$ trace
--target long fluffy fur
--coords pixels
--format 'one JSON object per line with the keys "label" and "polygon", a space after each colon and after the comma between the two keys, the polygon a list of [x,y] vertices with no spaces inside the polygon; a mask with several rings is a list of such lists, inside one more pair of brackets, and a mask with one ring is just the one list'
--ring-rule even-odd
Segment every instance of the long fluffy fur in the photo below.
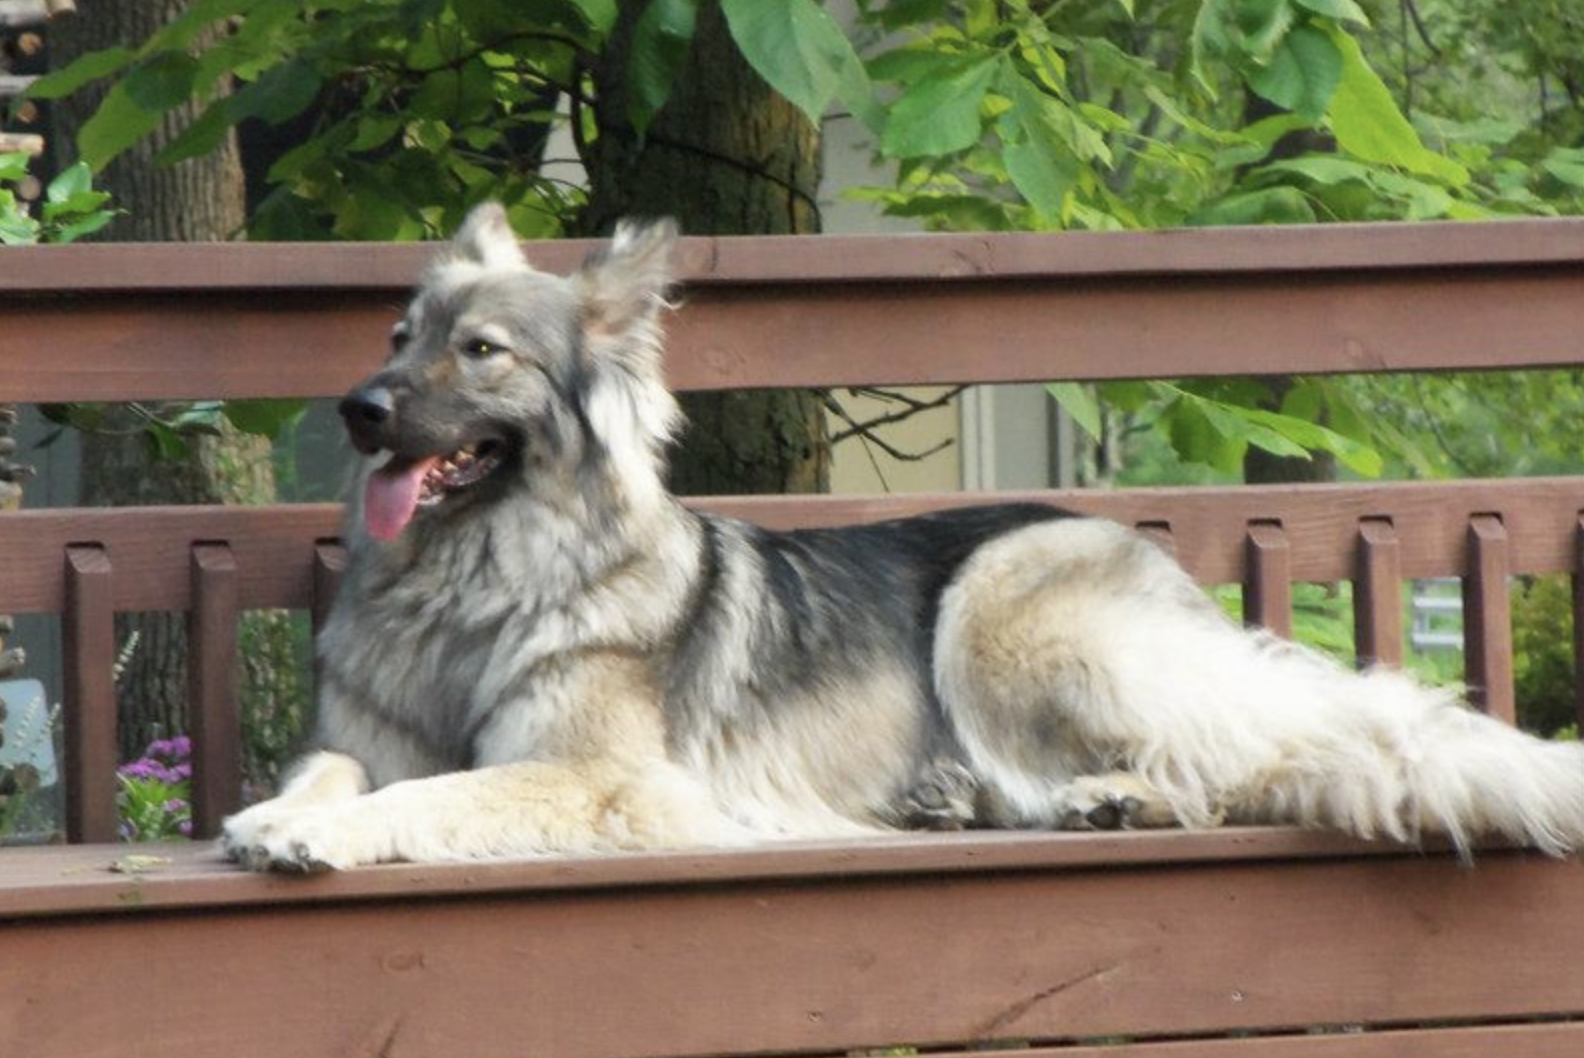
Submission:
{"label": "long fluffy fur", "polygon": [[1491,833],[1564,855],[1584,843],[1584,750],[1526,737],[1394,672],[1351,673],[1299,647],[1234,627],[1164,552],[1130,529],[1037,506],[984,507],[865,527],[782,533],[688,511],[664,490],[664,453],[681,419],[661,376],[660,327],[673,229],[629,226],[569,280],[532,270],[496,207],[478,210],[430,271],[400,325],[391,361],[360,390],[390,401],[389,421],[353,423],[364,448],[390,450],[363,467],[367,481],[387,459],[417,461],[486,439],[504,458],[482,483],[447,493],[387,542],[364,533],[358,500],[349,505],[350,568],[321,644],[320,752],[306,758],[282,795],[226,822],[226,850],[250,868],[308,870],[400,859],[424,861],[875,833],[902,826],[1113,827],[1284,821],[1404,840],[1444,833],[1462,850]]}

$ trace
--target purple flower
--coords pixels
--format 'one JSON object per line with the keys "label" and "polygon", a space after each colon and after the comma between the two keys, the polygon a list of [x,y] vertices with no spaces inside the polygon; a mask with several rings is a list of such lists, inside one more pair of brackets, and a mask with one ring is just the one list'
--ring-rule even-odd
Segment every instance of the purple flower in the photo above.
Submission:
{"label": "purple flower", "polygon": [[191,764],[184,761],[176,765],[167,772],[170,778],[165,781],[180,782],[190,780],[193,774],[193,768]]}
{"label": "purple flower", "polygon": [[178,831],[185,837],[191,838],[193,834],[193,822],[189,819],[184,819],[178,822]]}
{"label": "purple flower", "polygon": [[162,811],[169,815],[176,816],[188,810],[188,804],[183,798],[172,798],[165,801],[162,806]]}
{"label": "purple flower", "polygon": [[170,740],[171,753],[172,757],[179,761],[186,761],[191,755],[191,741],[188,736],[182,735]]}

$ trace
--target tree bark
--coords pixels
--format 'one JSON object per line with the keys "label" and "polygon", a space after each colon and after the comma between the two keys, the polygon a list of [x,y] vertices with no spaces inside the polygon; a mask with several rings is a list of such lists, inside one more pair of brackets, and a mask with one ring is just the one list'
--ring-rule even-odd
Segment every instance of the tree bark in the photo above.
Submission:
{"label": "tree bark", "polygon": [[[155,166],[153,156],[193,120],[199,109],[191,103],[168,112],[157,132],[110,162],[95,180],[125,213],[96,236],[108,241],[217,241],[238,237],[245,225],[244,184],[235,137],[230,135],[219,150],[170,166]],[[87,505],[214,503],[268,503],[277,498],[268,440],[226,429],[220,437],[194,437],[186,458],[160,458],[134,428],[82,436],[82,502]],[[294,630],[284,613],[246,614],[240,627],[245,771],[251,782],[267,785],[302,724],[305,693],[295,665]],[[182,614],[125,614],[116,618],[119,643],[138,641],[117,685],[121,748],[125,758],[136,757],[150,740],[187,730],[185,622]],[[59,20],[51,27],[51,62],[58,69],[85,52],[140,42],[192,5],[190,0],[82,0],[76,17]],[[75,143],[77,132],[103,100],[104,87],[92,86],[55,104],[53,142],[59,152]],[[123,409],[120,427],[136,426],[133,417]]]}
{"label": "tree bark", "polygon": [[[716,1],[700,4],[691,52],[667,102],[641,139],[626,120],[626,78],[632,30],[646,3],[622,0],[617,28],[594,70],[596,137],[584,149],[591,193],[584,226],[592,233],[607,233],[623,216],[672,216],[687,234],[805,234],[819,231],[820,130],[757,75],[738,52]],[[683,402],[691,425],[672,468],[672,486],[683,494],[823,491],[828,485],[830,451],[821,404],[816,393],[780,391],[689,395]]]}

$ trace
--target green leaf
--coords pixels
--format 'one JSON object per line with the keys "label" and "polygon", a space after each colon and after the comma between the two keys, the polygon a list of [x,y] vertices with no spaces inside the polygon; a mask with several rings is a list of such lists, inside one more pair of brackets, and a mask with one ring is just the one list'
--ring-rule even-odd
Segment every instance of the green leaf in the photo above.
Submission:
{"label": "green leaf", "polygon": [[278,125],[296,116],[314,102],[319,92],[321,77],[313,66],[301,58],[293,58],[272,67],[266,71],[255,81],[237,90],[231,97],[229,111],[233,123],[248,118],[258,118],[272,125]]}
{"label": "green leaf", "polygon": [[634,130],[641,136],[669,97],[676,73],[688,59],[695,28],[698,0],[650,0],[633,31],[627,75],[627,116]]}
{"label": "green leaf", "polygon": [[306,412],[309,403],[301,400],[232,400],[225,403],[223,411],[226,418],[239,430],[273,440],[278,437],[283,429],[299,421]]}
{"label": "green leaf", "polygon": [[1555,148],[1541,163],[1541,167],[1550,175],[1563,183],[1576,188],[1584,189],[1584,150],[1561,148]]}
{"label": "green leaf", "polygon": [[1242,33],[1244,52],[1259,65],[1267,63],[1288,34],[1296,19],[1296,13],[1288,0],[1239,0],[1233,8],[1237,24]]}
{"label": "green leaf", "polygon": [[106,209],[85,216],[71,223],[55,228],[50,232],[48,241],[61,244],[71,243],[104,227],[114,219],[118,211]]}
{"label": "green leaf", "polygon": [[41,219],[46,223],[52,223],[61,218],[70,218],[96,212],[108,202],[111,196],[106,192],[85,190],[54,201],[47,201],[43,207]]}
{"label": "green leaf", "polygon": [[25,153],[16,152],[12,153],[0,153],[0,181],[18,181],[26,176],[30,165],[31,157]]}
{"label": "green leaf", "polygon": [[1232,47],[1228,27],[1231,20],[1232,0],[1201,0],[1195,17],[1190,36],[1190,74],[1211,97],[1215,98],[1215,89],[1206,72],[1206,58],[1224,55]]}
{"label": "green leaf", "polygon": [[1286,34],[1267,66],[1249,76],[1249,86],[1262,97],[1313,122],[1317,122],[1322,118],[1341,79],[1343,64],[1342,54],[1328,35],[1308,26],[1299,26]]}
{"label": "green leaf", "polygon": [[901,158],[942,155],[965,149],[975,144],[981,136],[980,107],[999,66],[1000,58],[991,55],[969,57],[938,64],[930,76],[912,85],[892,106],[881,141],[882,151],[889,156]]}
{"label": "green leaf", "polygon": [[195,58],[179,52],[161,52],[140,63],[127,74],[121,83],[133,102],[147,110],[166,111],[185,102],[192,96],[199,64]]}
{"label": "green leaf", "polygon": [[1169,119],[1185,130],[1217,143],[1242,143],[1245,139],[1237,134],[1216,129],[1187,113],[1180,103],[1155,85],[1146,85],[1145,96],[1153,104]]}
{"label": "green leaf", "polygon": [[368,151],[382,146],[391,140],[401,129],[404,123],[400,116],[388,114],[365,114],[358,117],[354,136],[348,145],[348,150],[354,152]]}
{"label": "green leaf", "polygon": [[818,125],[827,106],[849,71],[849,64],[859,62],[848,39],[834,19],[813,0],[722,0],[721,6],[733,38],[747,61],[764,80]]}
{"label": "green leaf", "polygon": [[77,162],[63,171],[52,180],[46,190],[46,200],[50,203],[58,204],[90,191],[92,184],[92,174],[87,164],[81,162]]}
{"label": "green leaf", "polygon": [[1102,439],[1102,423],[1100,406],[1093,387],[1085,384],[1072,382],[1055,382],[1047,384],[1045,388],[1050,395],[1091,438],[1098,441]]}
{"label": "green leaf", "polygon": [[86,53],[65,67],[47,74],[30,84],[25,94],[26,98],[46,100],[56,99],[72,94],[84,85],[115,73],[133,61],[136,53],[124,47],[115,46],[105,49]]}
{"label": "green leaf", "polygon": [[1299,6],[1313,13],[1340,21],[1351,21],[1367,27],[1371,24],[1366,12],[1353,0],[1293,0]]}
{"label": "green leaf", "polygon": [[1342,150],[1365,161],[1394,166],[1432,177],[1454,187],[1465,186],[1470,179],[1468,171],[1457,163],[1425,148],[1411,125],[1399,110],[1389,90],[1367,63],[1357,42],[1339,29],[1332,28],[1330,35],[1342,57],[1342,75],[1327,111],[1327,120]]}
{"label": "green leaf", "polygon": [[32,245],[38,241],[39,226],[33,219],[23,214],[0,210],[0,244],[9,245]]}
{"label": "green leaf", "polygon": [[[1081,171],[1080,159],[1094,157],[1095,141],[1102,152],[1106,149],[1102,137],[1067,108],[1018,75],[1010,66],[1002,66],[1002,88],[1014,103],[998,122],[1007,174],[1021,195],[1045,217],[1058,222],[1065,215],[1067,196],[1077,182]],[[1092,139],[1081,138],[1080,126]]]}
{"label": "green leaf", "polygon": [[159,165],[171,165],[187,159],[207,154],[221,146],[232,126],[240,119],[232,110],[232,97],[224,97],[213,102],[173,140],[156,153],[154,161]]}
{"label": "green leaf", "polygon": [[570,0],[571,4],[578,10],[588,25],[603,37],[610,32],[615,23],[618,12],[616,0]]}
{"label": "green leaf", "polygon": [[1313,209],[1301,191],[1293,187],[1282,186],[1245,192],[1232,193],[1205,205],[1188,217],[1186,223],[1192,226],[1220,226],[1235,225],[1312,223],[1316,219]]}
{"label": "green leaf", "polygon": [[886,120],[886,110],[877,97],[868,69],[862,60],[855,54],[843,69],[836,93],[837,97],[871,134],[877,137],[882,134]]}
{"label": "green leaf", "polygon": [[106,96],[102,104],[78,131],[77,146],[80,159],[97,173],[112,159],[158,127],[163,114],[140,106],[131,99],[122,84],[117,84]]}

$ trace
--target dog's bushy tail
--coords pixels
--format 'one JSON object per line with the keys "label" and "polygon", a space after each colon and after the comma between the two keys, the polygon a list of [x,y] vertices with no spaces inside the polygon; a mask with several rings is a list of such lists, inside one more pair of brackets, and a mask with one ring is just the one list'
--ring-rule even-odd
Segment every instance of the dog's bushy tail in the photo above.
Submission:
{"label": "dog's bushy tail", "polygon": [[1426,687],[1400,672],[1380,670],[1356,674],[1302,648],[1269,637],[1228,630],[1214,636],[1218,643],[1194,664],[1224,664],[1219,679],[1206,679],[1221,700],[1199,704],[1230,722],[1212,732],[1183,714],[1176,746],[1163,741],[1152,746],[1134,763],[1171,798],[1188,822],[1218,811],[1235,820],[1335,827],[1362,836],[1414,841],[1427,834],[1445,835],[1465,857],[1480,838],[1498,836],[1560,856],[1584,850],[1584,746],[1538,739],[1467,707],[1451,691]]}

